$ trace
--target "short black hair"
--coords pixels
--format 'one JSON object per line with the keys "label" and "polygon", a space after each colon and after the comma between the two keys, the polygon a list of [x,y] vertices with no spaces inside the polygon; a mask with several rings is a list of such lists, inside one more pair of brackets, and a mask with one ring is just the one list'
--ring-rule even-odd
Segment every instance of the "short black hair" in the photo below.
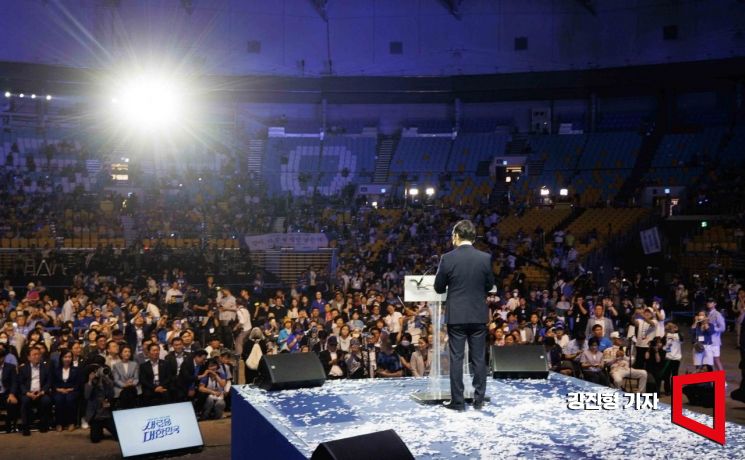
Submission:
{"label": "short black hair", "polygon": [[454,226],[452,231],[453,235],[456,235],[462,240],[472,241],[475,240],[476,234],[476,230],[474,224],[469,220],[459,220]]}
{"label": "short black hair", "polygon": [[599,341],[596,337],[592,337],[588,342],[588,347],[595,346],[599,346]]}

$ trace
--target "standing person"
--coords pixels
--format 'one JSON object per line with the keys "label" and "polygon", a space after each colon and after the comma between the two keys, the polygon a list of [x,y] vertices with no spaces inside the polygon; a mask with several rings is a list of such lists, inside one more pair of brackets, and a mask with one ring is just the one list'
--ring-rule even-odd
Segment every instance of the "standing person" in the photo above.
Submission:
{"label": "standing person", "polygon": [[733,302],[733,312],[736,316],[735,321],[735,328],[737,348],[741,348],[743,344],[740,338],[741,336],[742,325],[745,318],[745,289],[740,288],[737,293],[736,297]]}
{"label": "standing person", "polygon": [[657,328],[657,322],[654,318],[655,312],[650,308],[643,309],[643,318],[634,320],[633,325],[633,329],[629,327],[628,335],[634,341],[636,350],[636,357],[634,363],[634,367],[638,369],[646,369],[646,356],[651,340],[656,336]]}
{"label": "standing person", "polygon": [[679,333],[677,324],[670,322],[665,325],[666,336],[665,337],[665,369],[662,378],[664,386],[665,395],[670,395],[672,391],[672,377],[677,376],[678,374],[682,357],[681,338]]}
{"label": "standing person", "polygon": [[711,349],[713,360],[713,364],[714,370],[725,370],[720,359],[720,354],[722,342],[721,337],[723,332],[725,331],[726,325],[724,318],[720,312],[716,309],[717,303],[714,298],[709,298],[706,305],[708,310],[707,317],[711,334]]}
{"label": "standing person", "polygon": [[712,329],[710,326],[705,312],[702,310],[696,314],[695,320],[691,327],[691,336],[693,347],[693,361],[698,371],[705,366],[713,366],[713,354],[711,349],[712,339]]}
{"label": "standing person", "polygon": [[252,328],[251,318],[250,313],[247,307],[248,305],[248,298],[243,298],[244,295],[248,296],[248,291],[246,290],[241,291],[242,299],[238,302],[237,319],[237,323],[235,326],[235,331],[237,335],[235,339],[235,351],[238,356],[242,355],[244,343],[249,335]]}
{"label": "standing person", "polygon": [[455,224],[452,233],[452,242],[455,249],[445,254],[441,257],[434,284],[435,291],[440,294],[449,293],[446,303],[445,320],[447,326],[450,368],[451,400],[445,404],[447,408],[460,411],[465,409],[463,374],[463,365],[465,342],[469,345],[469,362],[473,368],[473,382],[474,390],[473,405],[478,411],[483,407],[486,388],[486,341],[489,312],[486,303],[486,296],[495,283],[491,265],[491,255],[475,249],[472,245],[477,233],[472,221],[462,220]]}
{"label": "standing person", "polygon": [[219,315],[218,316],[220,324],[220,336],[223,344],[229,348],[233,348],[233,342],[232,329],[233,323],[237,318],[237,303],[229,288],[223,287],[217,298],[217,302]]}

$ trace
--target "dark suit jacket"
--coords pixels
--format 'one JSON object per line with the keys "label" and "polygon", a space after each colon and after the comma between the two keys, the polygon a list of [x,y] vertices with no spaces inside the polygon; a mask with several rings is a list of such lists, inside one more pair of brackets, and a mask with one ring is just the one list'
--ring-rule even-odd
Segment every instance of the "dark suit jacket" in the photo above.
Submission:
{"label": "dark suit jacket", "polygon": [[[151,363],[149,360],[141,364],[139,368],[140,375],[139,380],[143,393],[147,395],[152,394],[157,385],[154,384],[154,376]],[[164,360],[159,360],[158,369],[160,383],[159,386],[162,386],[170,391],[172,382],[168,367]]]}
{"label": "dark suit jacket", "polygon": [[177,361],[174,353],[170,352],[164,360],[168,369],[169,377],[175,391],[182,393],[184,397],[190,388],[191,388],[195,380],[194,364],[192,355],[188,353],[184,353],[184,359],[181,366],[180,371],[177,367]]}
{"label": "dark suit jacket", "polygon": [[[132,347],[133,353],[137,346],[137,337],[135,329],[137,328],[132,324],[128,324],[126,330],[125,335],[125,339],[128,345]],[[152,325],[143,325],[144,338],[148,338],[152,329]]]}
{"label": "dark suit jacket", "polygon": [[5,363],[2,370],[0,377],[5,394],[16,393],[17,387],[17,373],[16,366],[12,364]]}
{"label": "dark suit jacket", "polygon": [[485,324],[489,321],[489,312],[486,303],[486,295],[492,288],[495,282],[491,266],[491,256],[487,253],[477,250],[471,245],[461,245],[441,257],[434,284],[435,291],[441,294],[447,292],[445,315],[445,323],[450,324],[478,323]]}
{"label": "dark suit jacket", "polygon": [[[18,376],[18,395],[23,396],[30,391],[31,381],[31,364],[26,364],[19,369]],[[40,365],[40,388],[47,396],[50,392],[52,381],[52,373],[50,368],[47,363],[42,362]]]}
{"label": "dark suit jacket", "polygon": [[77,367],[71,367],[68,381],[64,382],[62,378],[62,366],[58,366],[54,371],[53,376],[53,388],[73,388],[78,389],[80,382],[80,376],[82,373],[82,369]]}
{"label": "dark suit jacket", "polygon": [[[320,351],[319,358],[324,369],[326,375],[328,376],[332,366],[330,363],[331,361],[331,354],[329,350]],[[337,347],[337,365],[343,370],[345,370],[345,364],[346,354],[342,350]]]}

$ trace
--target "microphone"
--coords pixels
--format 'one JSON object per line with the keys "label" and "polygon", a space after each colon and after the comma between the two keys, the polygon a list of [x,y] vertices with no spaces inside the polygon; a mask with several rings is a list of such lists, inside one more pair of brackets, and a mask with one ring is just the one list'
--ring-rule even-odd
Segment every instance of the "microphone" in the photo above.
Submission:
{"label": "microphone", "polygon": [[425,276],[432,271],[432,267],[431,267],[426,270],[425,271],[421,276],[418,282],[417,283],[418,286],[421,285],[422,282],[424,277]]}

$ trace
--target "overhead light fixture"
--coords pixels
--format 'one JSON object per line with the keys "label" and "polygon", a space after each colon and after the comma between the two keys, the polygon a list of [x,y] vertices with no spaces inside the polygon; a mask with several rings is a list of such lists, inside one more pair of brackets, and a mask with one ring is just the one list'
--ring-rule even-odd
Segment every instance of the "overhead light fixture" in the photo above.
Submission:
{"label": "overhead light fixture", "polygon": [[46,100],[48,101],[52,100],[52,96],[50,95],[46,95]]}
{"label": "overhead light fixture", "polygon": [[548,188],[544,187],[540,189],[540,195],[543,196],[548,196],[550,195],[550,191]]}
{"label": "overhead light fixture", "polygon": [[10,98],[11,97],[11,93],[8,91],[7,90],[4,94],[6,98]]}
{"label": "overhead light fixture", "polygon": [[510,183],[512,180],[511,176],[506,176],[505,178],[505,182],[508,183]]}
{"label": "overhead light fixture", "polygon": [[36,94],[32,94],[31,97],[31,99],[36,99]]}
{"label": "overhead light fixture", "polygon": [[413,188],[409,189],[409,195],[413,196],[417,196],[419,193],[419,192],[418,188]]}
{"label": "overhead light fixture", "polygon": [[25,96],[25,94],[24,93],[20,93],[19,96],[19,98],[24,98]]}
{"label": "overhead light fixture", "polygon": [[434,195],[435,194],[435,190],[433,187],[429,187],[425,189],[425,194],[430,197]]}
{"label": "overhead light fixture", "polygon": [[562,188],[559,193],[561,197],[562,196],[568,196],[568,189],[564,188]]}

